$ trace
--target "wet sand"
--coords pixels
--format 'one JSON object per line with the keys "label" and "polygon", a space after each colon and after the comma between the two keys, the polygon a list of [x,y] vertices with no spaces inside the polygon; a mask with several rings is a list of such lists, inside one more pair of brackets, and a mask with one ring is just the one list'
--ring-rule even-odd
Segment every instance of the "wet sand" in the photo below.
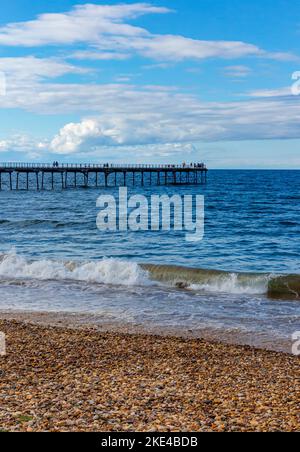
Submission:
{"label": "wet sand", "polygon": [[190,338],[165,337],[127,331],[119,332],[102,332],[83,324],[76,327],[53,314],[52,325],[50,318],[45,315],[43,326],[41,317],[39,323],[24,319],[12,320],[0,320],[0,331],[7,334],[7,356],[0,358],[0,430],[5,431],[151,431],[157,432],[246,431],[300,431],[300,359],[287,354],[254,349],[249,347],[229,345]]}

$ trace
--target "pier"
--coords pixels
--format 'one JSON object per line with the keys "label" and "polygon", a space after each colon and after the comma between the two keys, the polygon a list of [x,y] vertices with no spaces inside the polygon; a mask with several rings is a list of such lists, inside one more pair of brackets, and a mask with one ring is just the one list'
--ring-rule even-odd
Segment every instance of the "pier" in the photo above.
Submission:
{"label": "pier", "polygon": [[124,186],[179,185],[198,185],[207,183],[207,174],[208,170],[205,164],[175,165],[115,164],[61,164],[57,165],[51,164],[15,163],[0,163],[0,190],[6,189],[11,190],[28,190],[32,189],[41,190],[53,190],[57,188],[63,189],[84,187],[89,188]]}

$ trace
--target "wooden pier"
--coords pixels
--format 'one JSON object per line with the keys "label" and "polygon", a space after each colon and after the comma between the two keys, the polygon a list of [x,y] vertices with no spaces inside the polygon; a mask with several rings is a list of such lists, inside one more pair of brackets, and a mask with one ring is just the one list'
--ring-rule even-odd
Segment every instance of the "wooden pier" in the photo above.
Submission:
{"label": "wooden pier", "polygon": [[204,164],[178,165],[153,165],[83,164],[60,164],[57,166],[53,164],[9,163],[0,163],[0,190],[6,189],[11,190],[28,190],[32,189],[41,190],[53,190],[57,188],[63,189],[83,187],[85,188],[92,187],[96,188],[100,187],[157,185],[197,185],[206,183],[208,169]]}

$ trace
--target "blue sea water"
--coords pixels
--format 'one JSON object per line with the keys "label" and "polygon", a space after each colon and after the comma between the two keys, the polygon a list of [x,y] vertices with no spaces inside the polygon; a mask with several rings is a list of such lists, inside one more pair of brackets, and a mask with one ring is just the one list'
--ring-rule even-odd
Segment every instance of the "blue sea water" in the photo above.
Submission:
{"label": "blue sea water", "polygon": [[[186,243],[184,232],[149,231],[145,232],[100,232],[96,225],[97,213],[96,200],[100,194],[118,195],[118,188],[71,188],[72,180],[68,190],[61,190],[58,182],[55,190],[35,191],[32,180],[32,191],[9,191],[3,174],[3,189],[0,194],[0,309],[89,313],[104,319],[154,327],[201,331],[212,330],[217,338],[219,333],[240,336],[240,341],[272,348],[283,348],[275,344],[289,342],[292,333],[300,329],[300,300],[273,300],[267,297],[267,281],[263,275],[300,275],[300,171],[218,171],[210,170],[206,186],[128,186],[128,194],[205,195],[205,237],[200,243]],[[195,285],[187,290],[180,290],[169,284],[156,283],[139,265],[149,263],[227,271],[225,280]],[[262,274],[262,278],[256,278],[248,284],[238,284],[235,277],[237,272]]]}

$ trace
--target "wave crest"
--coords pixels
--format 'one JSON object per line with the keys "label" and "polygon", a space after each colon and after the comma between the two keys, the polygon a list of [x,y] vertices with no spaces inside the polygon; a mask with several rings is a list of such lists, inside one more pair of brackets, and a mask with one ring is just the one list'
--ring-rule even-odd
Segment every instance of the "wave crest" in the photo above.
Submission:
{"label": "wave crest", "polygon": [[285,299],[300,299],[300,275],[287,275],[283,276],[270,274],[236,273],[163,265],[140,265],[135,262],[110,258],[104,258],[98,261],[85,262],[44,260],[31,261],[13,251],[7,254],[0,254],[0,280],[25,280],[29,279],[38,280],[79,281],[90,283],[124,286],[148,286],[157,283],[174,288],[215,293],[245,294],[254,295],[267,295],[272,298]]}
{"label": "wave crest", "polygon": [[94,262],[87,262],[79,263],[70,261],[66,262],[60,261],[46,260],[30,261],[14,252],[0,256],[0,278],[34,279],[39,280],[65,280],[82,281],[90,283],[131,286],[138,285],[143,285],[148,283],[147,272],[136,263],[112,259],[104,259]]}
{"label": "wave crest", "polygon": [[153,279],[173,285],[180,288],[185,288],[197,291],[201,291],[222,293],[243,294],[266,294],[268,290],[268,283],[270,279],[270,275],[233,273],[214,270],[197,269],[184,267],[152,265],[144,265],[143,268],[148,271]]}

